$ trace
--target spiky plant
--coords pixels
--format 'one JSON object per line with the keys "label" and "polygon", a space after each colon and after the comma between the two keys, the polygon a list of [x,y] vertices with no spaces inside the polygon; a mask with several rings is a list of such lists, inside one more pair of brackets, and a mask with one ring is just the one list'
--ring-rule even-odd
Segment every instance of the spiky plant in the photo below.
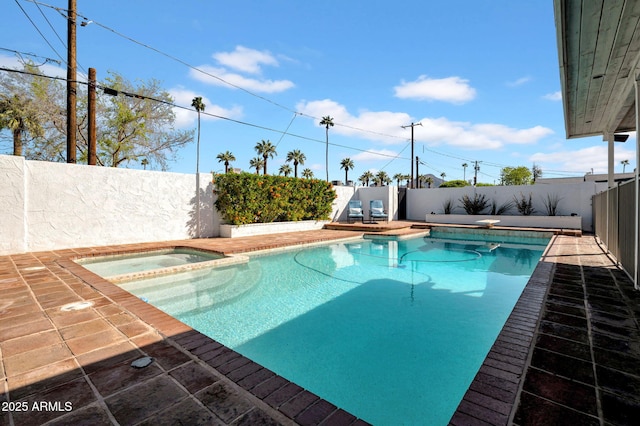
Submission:
{"label": "spiky plant", "polygon": [[519,200],[515,195],[514,200],[516,206],[519,213],[525,216],[531,215],[536,212],[533,207],[532,198],[532,194],[529,194],[528,199],[521,192]]}
{"label": "spiky plant", "polygon": [[473,198],[466,194],[460,199],[460,200],[464,209],[467,214],[472,215],[477,215],[481,214],[488,207],[489,203],[484,194],[474,194]]}
{"label": "spiky plant", "polygon": [[502,215],[506,213],[511,210],[514,206],[514,202],[513,201],[509,201],[504,203],[500,205],[498,205],[496,199],[492,200],[492,201],[490,213],[492,215]]}
{"label": "spiky plant", "polygon": [[558,205],[561,199],[557,194],[547,194],[547,196],[545,200],[543,200],[544,205],[548,216],[556,216],[558,213]]}

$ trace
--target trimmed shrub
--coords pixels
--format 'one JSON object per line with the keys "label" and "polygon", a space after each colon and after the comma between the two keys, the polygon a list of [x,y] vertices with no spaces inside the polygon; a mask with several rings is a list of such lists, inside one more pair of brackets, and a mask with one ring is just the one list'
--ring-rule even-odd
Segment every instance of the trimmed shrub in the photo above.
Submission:
{"label": "trimmed shrub", "polygon": [[467,181],[463,180],[450,180],[439,185],[439,188],[450,188],[461,187],[465,187],[470,185]]}
{"label": "trimmed shrub", "polygon": [[246,173],[218,174],[214,180],[214,194],[218,195],[214,205],[226,222],[235,225],[255,223],[265,223],[285,221],[318,220],[328,219],[332,210],[331,206],[336,196],[331,184],[318,179],[307,179]]}

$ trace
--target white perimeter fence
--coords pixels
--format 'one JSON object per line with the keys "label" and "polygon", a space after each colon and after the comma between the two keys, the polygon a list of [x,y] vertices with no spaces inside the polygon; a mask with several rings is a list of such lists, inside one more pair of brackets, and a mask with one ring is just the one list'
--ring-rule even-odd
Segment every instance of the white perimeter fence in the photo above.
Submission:
{"label": "white perimeter fence", "polygon": [[[0,255],[26,252],[194,238],[199,237],[206,238],[219,236],[221,220],[213,205],[214,199],[211,177],[208,173],[199,175],[199,182],[195,175],[25,160],[23,157],[0,155]],[[543,201],[549,193],[560,200],[558,208],[561,215],[577,214],[582,217],[583,230],[592,231],[591,195],[605,188],[591,182],[580,184],[556,184],[525,186],[431,189],[413,189],[406,192],[405,219],[423,221],[428,213],[442,213],[444,203],[450,199],[458,207],[463,195],[477,192],[500,204],[519,196],[532,194],[535,209],[542,215],[545,211]],[[346,207],[350,199],[360,199],[368,216],[369,199],[382,199],[391,219],[397,219],[400,210],[397,187],[347,187],[337,186],[331,219],[346,221]],[[464,212],[459,206],[454,213]]]}

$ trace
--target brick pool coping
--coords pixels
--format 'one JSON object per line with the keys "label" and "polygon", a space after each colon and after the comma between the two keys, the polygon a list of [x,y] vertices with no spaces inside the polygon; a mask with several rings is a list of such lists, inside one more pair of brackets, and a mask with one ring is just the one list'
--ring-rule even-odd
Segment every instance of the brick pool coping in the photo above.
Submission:
{"label": "brick pool coping", "polygon": [[553,236],[549,244],[497,338],[451,419],[450,424],[454,425],[465,426],[481,421],[494,425],[506,425],[512,423],[512,418],[516,406],[522,380],[529,365],[531,351],[534,346],[534,336],[539,323],[547,292],[554,270],[554,263],[545,261],[545,257],[556,241],[557,236]]}
{"label": "brick pool coping", "polygon": [[[638,342],[637,317],[633,317],[640,298],[628,290],[629,280],[597,245],[593,237],[554,236],[500,334],[450,421],[453,425],[486,424],[535,424],[541,421],[579,420],[584,424],[602,424],[598,419],[615,424],[633,424],[610,419],[636,418],[640,413],[640,398],[625,389],[615,389],[584,379],[589,370],[612,369],[622,370],[631,383],[640,383],[638,368],[639,353],[634,352]],[[273,424],[367,424],[354,416],[225,347],[76,264],[72,258],[99,253],[112,253],[180,246],[230,253],[237,253],[353,237],[355,232],[323,230],[262,238],[190,240],[0,256],[0,263],[8,272],[0,271],[0,300],[6,300],[19,287],[25,287],[39,306],[39,311],[27,314],[12,313],[18,318],[49,315],[50,310],[72,300],[96,300],[102,312],[122,308],[150,326],[169,342],[221,375],[240,392],[246,392],[261,416],[267,416]],[[574,340],[589,343],[592,355],[611,355],[612,365],[607,357],[598,358],[577,381],[571,378],[573,371],[564,364],[552,365],[564,357],[572,365],[580,361]],[[32,268],[45,268],[74,293],[55,300],[39,287],[43,280]],[[617,322],[594,309],[610,306],[621,311],[622,304],[628,307],[629,318]],[[583,331],[610,342],[613,336],[620,340],[612,351],[607,352],[579,334]],[[17,341],[16,335],[23,326],[0,330],[0,347]],[[7,353],[3,349],[1,377],[5,382],[5,393],[0,396],[3,401],[9,400]],[[578,402],[584,394],[598,407],[597,411]],[[556,386],[546,387],[536,381],[541,375]],[[595,326],[596,333],[587,327],[580,315],[586,316]],[[582,393],[585,387],[595,393],[594,397]],[[32,320],[28,325],[41,325],[42,320]],[[576,389],[575,401],[570,397],[572,386]],[[8,416],[0,412],[0,423]],[[605,326],[605,338],[598,335]],[[103,349],[113,342],[104,341]],[[628,333],[626,340],[619,336]]]}

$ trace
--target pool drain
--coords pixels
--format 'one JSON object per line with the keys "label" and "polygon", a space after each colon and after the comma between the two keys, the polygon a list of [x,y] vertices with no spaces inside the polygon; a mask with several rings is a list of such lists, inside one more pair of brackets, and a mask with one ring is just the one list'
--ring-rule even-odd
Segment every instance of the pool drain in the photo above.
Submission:
{"label": "pool drain", "polygon": [[132,367],[139,369],[144,368],[150,365],[154,360],[152,357],[147,356],[145,357],[134,360],[131,364]]}

